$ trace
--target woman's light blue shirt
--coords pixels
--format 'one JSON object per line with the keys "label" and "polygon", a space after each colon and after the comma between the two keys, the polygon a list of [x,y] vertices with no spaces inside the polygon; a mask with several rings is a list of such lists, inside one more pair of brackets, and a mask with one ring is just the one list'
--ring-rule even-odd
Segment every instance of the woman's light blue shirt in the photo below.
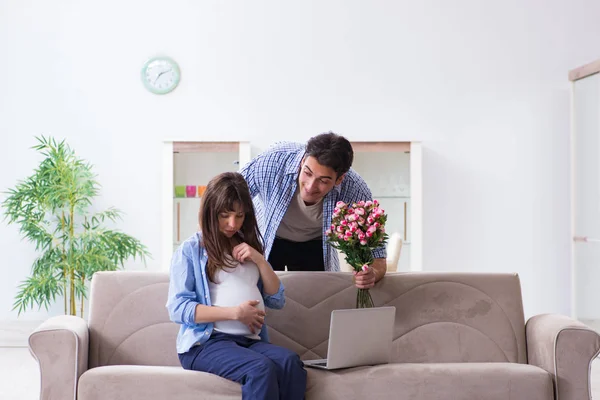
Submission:
{"label": "woman's light blue shirt", "polygon": [[[197,304],[212,306],[211,301],[206,271],[207,257],[206,251],[200,243],[202,237],[200,231],[181,244],[174,254],[171,262],[169,292],[166,306],[171,320],[181,325],[178,335],[176,345],[178,353],[186,353],[195,343],[203,343],[211,336],[213,329],[213,323],[195,323],[195,310]],[[282,309],[285,303],[284,288],[281,283],[277,293],[270,295],[264,294],[262,282],[259,278],[258,286],[266,307],[274,309]],[[259,334],[262,341],[269,341],[265,324]]]}

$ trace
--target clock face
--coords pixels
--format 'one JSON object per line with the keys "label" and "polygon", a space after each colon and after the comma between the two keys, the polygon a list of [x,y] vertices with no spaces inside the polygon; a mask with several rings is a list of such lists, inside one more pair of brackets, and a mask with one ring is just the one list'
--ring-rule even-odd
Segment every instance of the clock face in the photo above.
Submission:
{"label": "clock face", "polygon": [[180,71],[178,65],[171,59],[167,57],[156,57],[147,61],[142,68],[141,75],[142,80],[146,88],[153,93],[160,94],[165,94],[171,92],[178,85],[180,78]]}

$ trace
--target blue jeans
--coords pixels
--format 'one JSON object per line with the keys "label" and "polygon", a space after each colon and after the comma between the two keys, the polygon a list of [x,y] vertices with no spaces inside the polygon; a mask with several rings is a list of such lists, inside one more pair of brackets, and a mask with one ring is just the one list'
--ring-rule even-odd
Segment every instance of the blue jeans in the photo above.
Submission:
{"label": "blue jeans", "polygon": [[188,352],[179,355],[180,362],[184,369],[211,373],[242,384],[242,400],[303,400],[305,395],[307,374],[303,364],[296,353],[284,348],[263,341],[251,339],[241,336],[231,335],[214,331],[208,341],[201,345],[192,347]]}

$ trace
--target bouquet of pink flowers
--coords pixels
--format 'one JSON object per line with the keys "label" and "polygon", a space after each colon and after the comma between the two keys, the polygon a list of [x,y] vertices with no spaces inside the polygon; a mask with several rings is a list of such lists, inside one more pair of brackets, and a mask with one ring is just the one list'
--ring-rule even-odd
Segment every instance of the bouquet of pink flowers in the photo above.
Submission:
{"label": "bouquet of pink flowers", "polygon": [[[380,208],[377,200],[371,201],[360,201],[351,205],[339,201],[334,209],[331,227],[326,231],[327,241],[335,248],[340,250],[345,256],[345,260],[357,272],[366,271],[373,262],[372,250],[382,246],[387,242],[388,236],[385,232],[385,224],[387,217],[384,210]],[[373,307],[373,302],[368,289],[358,289],[356,308],[368,308]]]}

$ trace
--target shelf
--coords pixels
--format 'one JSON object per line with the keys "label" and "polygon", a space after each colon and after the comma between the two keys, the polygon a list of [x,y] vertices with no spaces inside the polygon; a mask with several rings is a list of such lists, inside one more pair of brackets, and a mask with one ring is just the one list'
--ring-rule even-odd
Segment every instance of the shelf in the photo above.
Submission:
{"label": "shelf", "polygon": [[185,153],[218,152],[239,152],[240,142],[173,142],[173,153]]}
{"label": "shelf", "polygon": [[352,141],[351,144],[354,152],[403,152],[408,153],[410,151],[411,142],[374,142]]}

